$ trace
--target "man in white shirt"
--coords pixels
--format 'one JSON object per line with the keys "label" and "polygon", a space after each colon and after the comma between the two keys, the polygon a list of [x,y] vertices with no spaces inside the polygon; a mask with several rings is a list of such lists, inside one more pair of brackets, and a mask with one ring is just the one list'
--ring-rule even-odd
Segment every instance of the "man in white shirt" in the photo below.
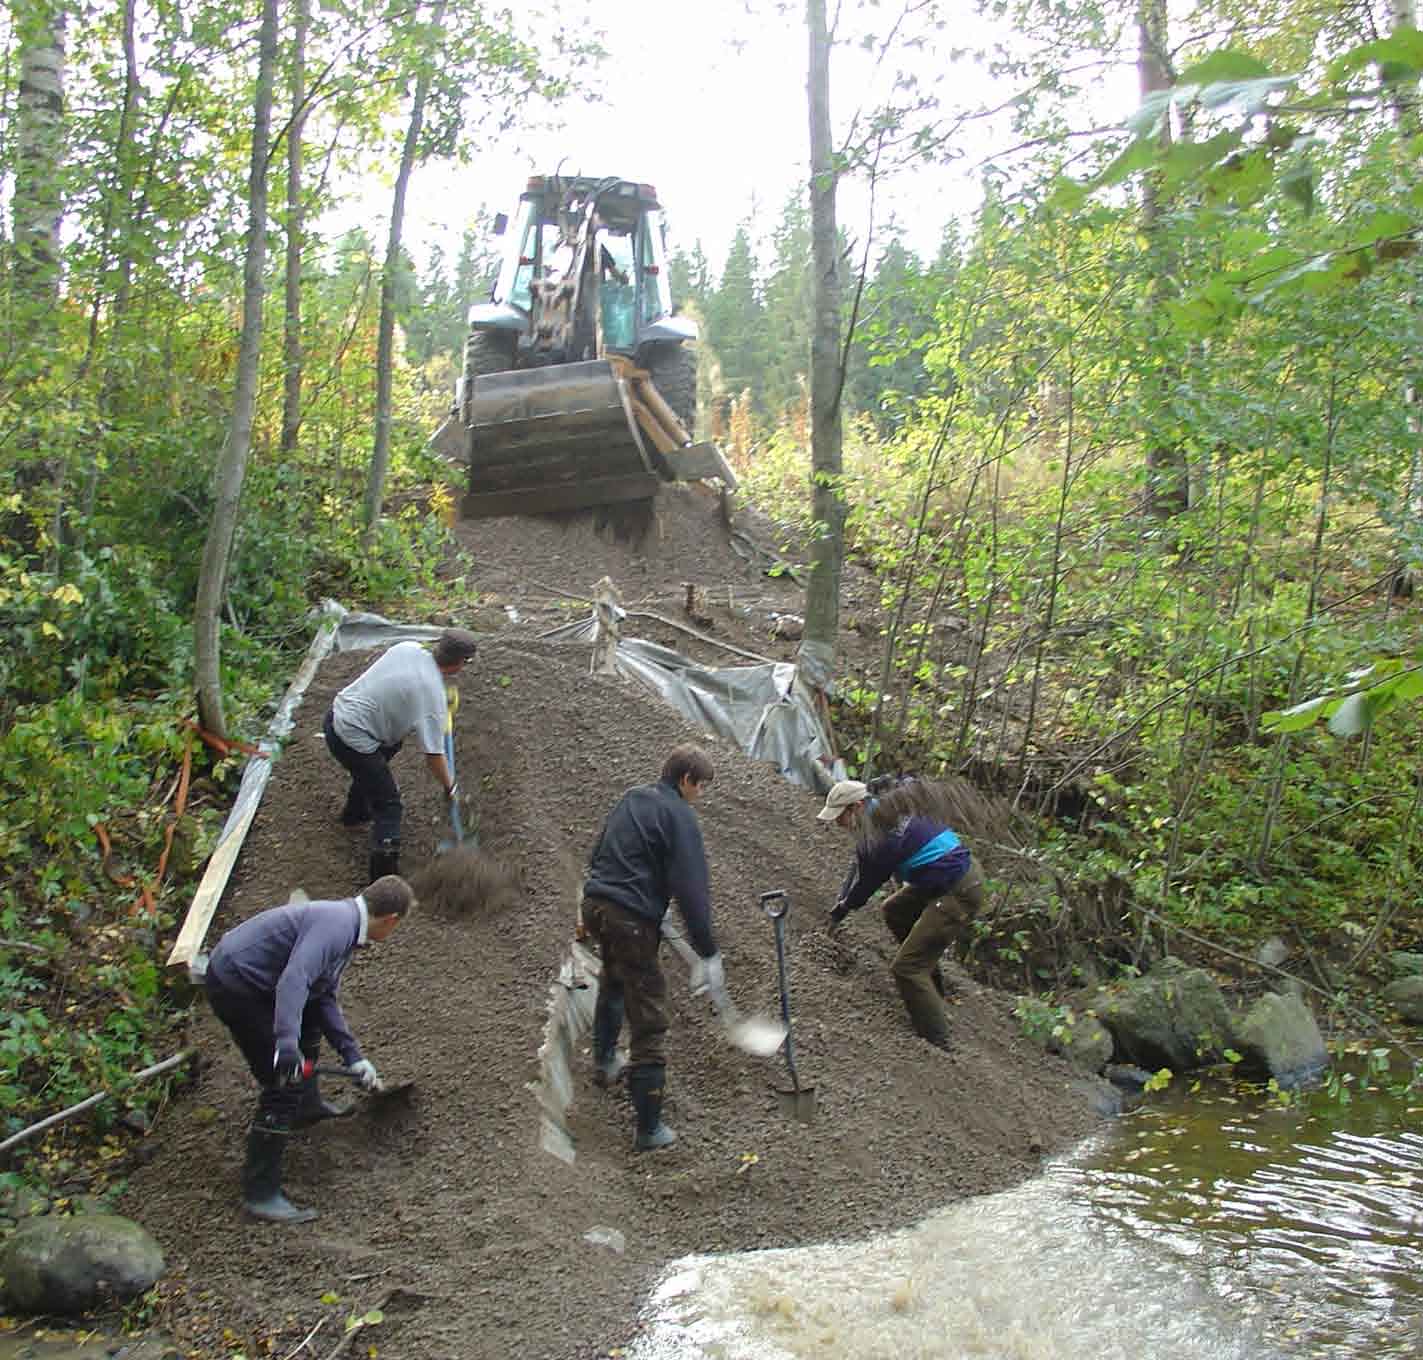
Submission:
{"label": "man in white shirt", "polygon": [[415,641],[400,642],[387,649],[368,669],[336,695],[322,725],[326,741],[334,758],[352,775],[341,822],[348,827],[370,823],[370,879],[398,873],[403,808],[399,790],[388,764],[412,733],[420,743],[428,770],[451,801],[459,795],[445,752],[447,712],[446,683],[454,679],[477,651],[476,637],[464,629],[450,628],[441,633],[432,650]]}

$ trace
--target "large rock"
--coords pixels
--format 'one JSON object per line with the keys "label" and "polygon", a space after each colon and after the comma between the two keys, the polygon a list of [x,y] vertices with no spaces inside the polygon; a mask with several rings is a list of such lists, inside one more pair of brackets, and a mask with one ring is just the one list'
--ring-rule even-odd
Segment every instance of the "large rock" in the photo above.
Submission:
{"label": "large rock", "polygon": [[1294,1089],[1315,1081],[1329,1066],[1328,1052],[1312,1012],[1299,996],[1273,993],[1260,997],[1237,1027],[1235,1043],[1247,1067],[1273,1078],[1282,1089]]}
{"label": "large rock", "polygon": [[1224,997],[1214,980],[1204,971],[1188,967],[1173,959],[1165,960],[1145,976],[1118,984],[1098,994],[1092,1008],[1114,1037],[1117,1055],[1152,1072],[1165,1067],[1179,1073],[1218,1061],[1231,1036],[1231,1024]]}
{"label": "large rock", "polygon": [[166,1264],[158,1244],[139,1224],[115,1214],[88,1214],[77,1217],[46,1216],[22,1223],[0,1250],[0,1278],[10,1308],[23,1313],[72,1316],[136,1297],[151,1287],[162,1274]]}
{"label": "large rock", "polygon": [[1382,996],[1385,1001],[1399,1010],[1404,1019],[1412,1023],[1423,1023],[1423,976],[1412,975],[1400,978],[1390,983],[1383,989]]}
{"label": "large rock", "polygon": [[1075,1014],[1069,1012],[1061,1027],[1061,1032],[1053,1036],[1049,1043],[1050,1050],[1059,1052],[1076,1067],[1087,1073],[1100,1073],[1113,1056],[1114,1042],[1110,1031],[1091,1013]]}

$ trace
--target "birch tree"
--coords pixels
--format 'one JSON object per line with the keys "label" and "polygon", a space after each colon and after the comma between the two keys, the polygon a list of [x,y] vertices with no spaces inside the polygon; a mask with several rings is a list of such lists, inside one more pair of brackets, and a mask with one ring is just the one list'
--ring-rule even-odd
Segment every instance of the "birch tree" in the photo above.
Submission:
{"label": "birch tree", "polygon": [[215,501],[203,555],[195,605],[194,642],[195,683],[200,724],[217,737],[226,737],[221,676],[220,623],[229,562],[252,439],[256,406],[265,283],[268,171],[278,38],[278,0],[263,0],[251,139],[247,231],[243,276],[243,314],[232,409],[227,437],[219,460]]}
{"label": "birch tree", "polygon": [[437,0],[423,35],[430,47],[418,73],[394,188],[386,252],[381,284],[377,347],[377,379],[373,446],[364,507],[364,525],[370,533],[380,516],[390,455],[392,386],[394,357],[396,291],[401,257],[401,245],[407,192],[424,133],[425,110],[433,76],[433,63],[443,40],[446,0]]}
{"label": "birch tree", "polygon": [[13,7],[20,39],[16,129],[16,156],[13,201],[15,277],[21,299],[44,309],[58,302],[60,274],[60,229],[63,212],[61,181],[64,156],[64,77],[66,14],[60,5],[49,0],[31,0]]}
{"label": "birch tree", "polygon": [[839,594],[842,571],[845,510],[842,488],[842,430],[840,401],[843,382],[841,343],[841,283],[836,210],[837,168],[833,149],[830,106],[830,56],[833,37],[827,25],[825,0],[807,0],[807,24],[809,44],[808,91],[811,177],[810,186],[814,317],[811,344],[811,441],[812,509],[815,526],[814,557],[806,588],[806,627],[797,660],[805,678],[815,690],[825,690],[833,673],[839,617]]}
{"label": "birch tree", "polygon": [[284,287],[283,400],[281,451],[287,457],[296,451],[300,427],[303,372],[302,319],[302,260],[304,229],[303,172],[303,145],[307,108],[306,75],[306,44],[311,15],[311,0],[294,0],[290,82],[292,102],[292,113],[287,133],[286,224]]}

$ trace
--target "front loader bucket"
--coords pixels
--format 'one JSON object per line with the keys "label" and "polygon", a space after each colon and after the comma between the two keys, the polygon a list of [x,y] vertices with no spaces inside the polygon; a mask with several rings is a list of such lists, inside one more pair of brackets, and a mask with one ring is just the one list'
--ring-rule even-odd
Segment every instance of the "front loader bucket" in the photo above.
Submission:
{"label": "front loader bucket", "polygon": [[638,433],[625,384],[607,361],[597,360],[483,375],[474,379],[469,436],[470,480],[462,511],[467,518],[542,513],[648,498],[656,493],[660,480]]}

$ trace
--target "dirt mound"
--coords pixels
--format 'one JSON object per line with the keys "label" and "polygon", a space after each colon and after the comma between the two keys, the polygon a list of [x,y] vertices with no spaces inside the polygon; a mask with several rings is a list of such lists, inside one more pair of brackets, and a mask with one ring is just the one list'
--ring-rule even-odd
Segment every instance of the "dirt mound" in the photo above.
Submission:
{"label": "dirt mound", "polygon": [[[823,934],[823,918],[849,862],[849,838],[814,821],[818,800],[688,725],[634,683],[589,675],[587,650],[518,637],[512,628],[461,677],[456,752],[487,872],[511,874],[517,893],[464,912],[426,903],[387,943],[361,952],[347,971],[342,1000],[365,1049],[387,1079],[418,1082],[413,1106],[396,1128],[361,1114],[293,1138],[286,1166],[290,1197],[321,1209],[318,1222],[289,1230],[244,1221],[237,1207],[242,1138],[253,1095],[249,1076],[209,1015],[196,1016],[196,1039],[208,1057],[195,1087],[150,1136],[158,1154],[132,1177],[126,1208],[159,1238],[180,1281],[165,1322],[198,1355],[287,1354],[325,1317],[315,1353],[328,1354],[348,1314],[386,1303],[369,1341],[397,1360],[595,1356],[629,1337],[640,1296],[662,1265],[682,1254],[849,1238],[905,1224],[943,1203],[1010,1185],[1082,1133],[1092,1120],[1066,1069],[1018,1037],[1009,999],[957,975],[951,1025],[960,1050],[949,1058],[913,1037],[886,967],[889,938],[871,909],[857,915],[840,946]],[[556,969],[572,932],[583,863],[607,809],[628,786],[654,777],[667,747],[702,738],[717,759],[717,778],[701,809],[712,872],[715,918],[733,996],[746,1011],[777,1008],[774,940],[757,895],[780,888],[791,897],[787,934],[798,1072],[816,1091],[820,1114],[808,1125],[783,1118],[774,1088],[786,1082],[783,1061],[754,1059],[729,1048],[705,1003],[689,999],[681,966],[667,958],[674,1008],[666,1115],[681,1137],[666,1153],[633,1154],[629,1105],[591,1085],[584,1057],[570,1118],[577,1158],[570,1166],[542,1151],[530,1089]],[[336,825],[344,778],[321,744],[320,721],[332,694],[371,660],[357,653],[330,658],[312,685],[249,836],[213,933],[301,888],[313,897],[346,896],[364,881],[365,842]],[[448,814],[417,753],[407,748],[395,765],[407,803],[405,870],[449,873],[459,856],[434,857]],[[516,539],[554,532],[541,523],[500,521],[470,530],[508,573],[501,594],[523,591]],[[629,549],[593,536],[608,560],[524,560],[549,587],[628,567]],[[741,557],[703,537],[704,569],[740,590],[747,581]],[[648,572],[659,591],[676,589],[686,560],[677,556]],[[617,1229],[627,1246],[614,1252],[593,1229]]]}

